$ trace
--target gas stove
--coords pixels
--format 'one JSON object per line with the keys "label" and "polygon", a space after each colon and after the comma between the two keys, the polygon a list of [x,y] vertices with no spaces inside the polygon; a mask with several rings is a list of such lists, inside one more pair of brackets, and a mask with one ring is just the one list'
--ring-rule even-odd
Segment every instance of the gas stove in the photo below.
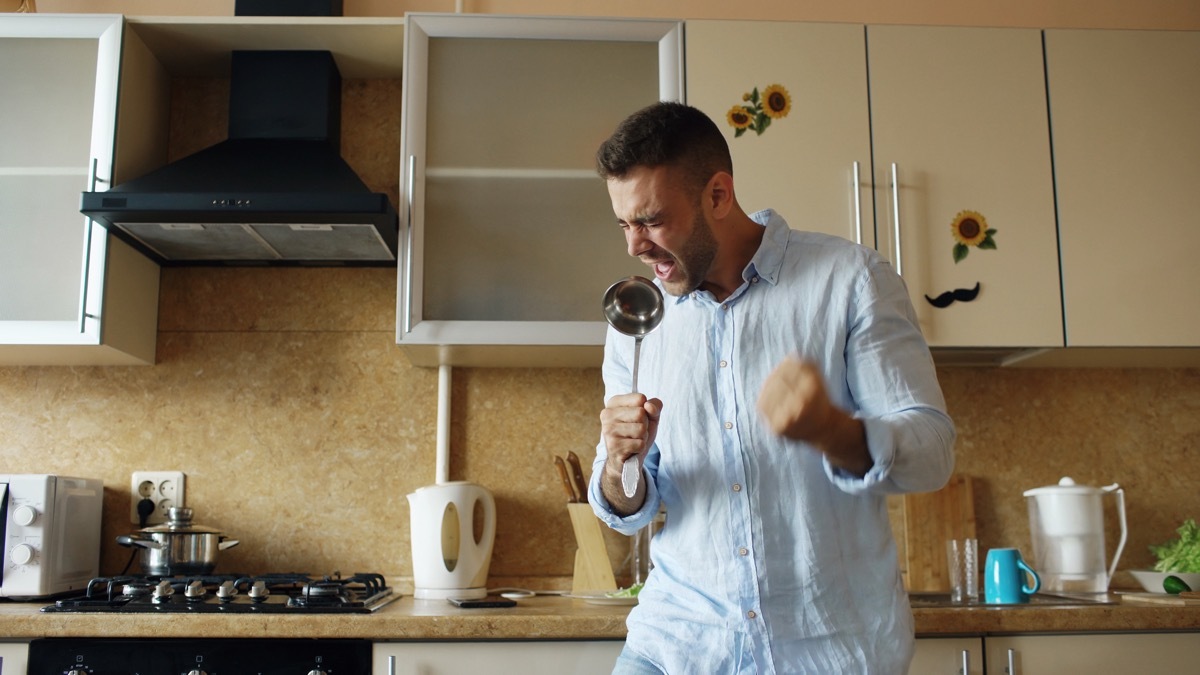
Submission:
{"label": "gas stove", "polygon": [[252,576],[234,575],[161,577],[155,576],[126,576],[94,578],[89,582],[84,595],[59,599],[55,604],[41,608],[43,612],[174,613],[208,613],[212,612],[298,614],[341,613],[371,613],[399,597],[386,583],[383,575],[357,573],[346,578],[337,574],[320,577],[307,574],[288,573]]}

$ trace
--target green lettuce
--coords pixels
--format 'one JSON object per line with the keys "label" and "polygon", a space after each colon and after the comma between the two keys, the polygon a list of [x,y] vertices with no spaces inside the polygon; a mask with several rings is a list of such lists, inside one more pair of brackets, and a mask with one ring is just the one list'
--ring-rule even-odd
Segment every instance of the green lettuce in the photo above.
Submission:
{"label": "green lettuce", "polygon": [[1149,549],[1158,559],[1153,568],[1156,572],[1168,572],[1200,573],[1200,528],[1194,519],[1188,519],[1177,529],[1177,537],[1159,545],[1150,545]]}
{"label": "green lettuce", "polygon": [[615,598],[637,597],[638,596],[643,585],[641,582],[628,588],[606,593],[606,597]]}

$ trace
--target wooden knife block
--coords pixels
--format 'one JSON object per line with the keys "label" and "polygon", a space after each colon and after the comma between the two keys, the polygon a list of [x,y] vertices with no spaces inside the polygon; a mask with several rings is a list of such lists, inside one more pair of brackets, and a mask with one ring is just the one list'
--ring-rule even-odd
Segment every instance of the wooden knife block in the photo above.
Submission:
{"label": "wooden knife block", "polygon": [[595,515],[590,505],[585,503],[568,503],[567,505],[577,543],[572,589],[572,593],[579,594],[613,591],[618,590],[602,531],[603,524]]}

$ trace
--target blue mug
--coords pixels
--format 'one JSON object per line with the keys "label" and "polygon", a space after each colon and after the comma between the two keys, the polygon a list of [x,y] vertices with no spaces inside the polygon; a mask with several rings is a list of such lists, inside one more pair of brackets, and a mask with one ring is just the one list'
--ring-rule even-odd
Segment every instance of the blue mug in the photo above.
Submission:
{"label": "blue mug", "polygon": [[[1031,594],[1036,593],[1040,588],[1040,577],[1022,558],[1017,548],[1000,548],[988,550],[984,569],[985,585],[985,602],[992,604],[1012,604],[1029,603]],[[1032,587],[1026,584],[1027,576],[1032,579]]]}

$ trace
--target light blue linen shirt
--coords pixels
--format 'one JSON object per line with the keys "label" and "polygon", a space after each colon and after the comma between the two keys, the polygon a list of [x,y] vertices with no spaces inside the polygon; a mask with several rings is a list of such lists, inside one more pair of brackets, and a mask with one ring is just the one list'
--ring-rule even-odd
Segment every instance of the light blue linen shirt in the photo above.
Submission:
{"label": "light blue linen shirt", "polygon": [[[703,290],[668,300],[663,323],[642,341],[639,389],[664,403],[656,440],[643,467],[648,489],[645,507],[625,519],[614,514],[598,487],[606,452],[601,439],[588,493],[597,517],[624,534],[634,533],[665,504],[666,521],[650,547],[654,567],[628,620],[627,647],[672,675],[696,673],[905,673],[913,651],[913,626],[887,513],[886,493],[936,490],[946,482],[953,468],[954,428],[903,281],[875,251],[832,236],[790,230],[781,217],[768,209],[750,216],[766,228],[761,246],[743,273],[743,284],[722,303]],[[838,471],[810,446],[772,434],[756,412],[757,395],[770,371],[789,354],[817,364],[833,402],[863,421],[874,466],[863,478]],[[631,391],[633,339],[608,330],[603,370],[606,398]]]}

